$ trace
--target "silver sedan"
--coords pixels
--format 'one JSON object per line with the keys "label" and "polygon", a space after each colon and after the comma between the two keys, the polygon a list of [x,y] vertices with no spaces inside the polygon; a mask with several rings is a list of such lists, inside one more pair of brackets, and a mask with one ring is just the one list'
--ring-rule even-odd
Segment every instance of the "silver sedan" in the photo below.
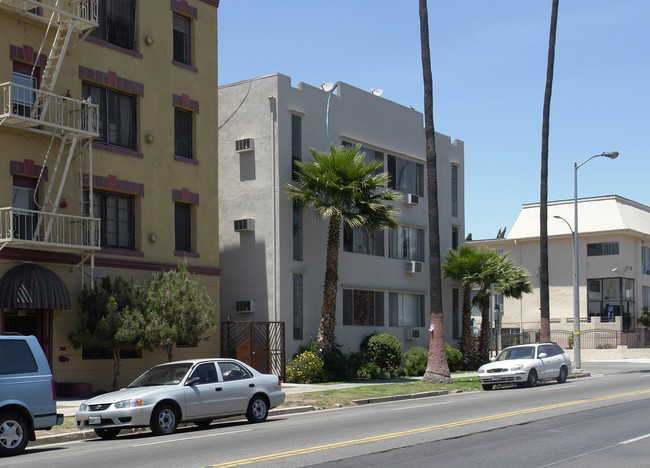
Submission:
{"label": "silver sedan", "polygon": [[214,418],[243,415],[251,422],[261,422],[266,420],[269,410],[284,403],[285,395],[281,388],[281,382],[277,376],[261,373],[241,362],[233,359],[195,359],[162,364],[151,368],[124,389],[97,396],[83,403],[76,414],[77,426],[81,429],[93,429],[98,436],[108,439],[116,437],[123,428],[150,427],[154,434],[163,435],[175,432],[180,422],[192,422],[200,426],[208,426]]}

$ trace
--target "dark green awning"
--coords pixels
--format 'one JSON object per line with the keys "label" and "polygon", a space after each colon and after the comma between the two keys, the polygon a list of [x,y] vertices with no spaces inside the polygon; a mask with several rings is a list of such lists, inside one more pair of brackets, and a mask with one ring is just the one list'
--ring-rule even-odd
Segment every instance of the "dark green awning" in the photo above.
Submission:
{"label": "dark green awning", "polygon": [[71,309],[71,304],[68,289],[60,277],[50,270],[39,265],[29,263],[25,263],[12,268],[5,273],[0,280],[0,307],[7,309]]}

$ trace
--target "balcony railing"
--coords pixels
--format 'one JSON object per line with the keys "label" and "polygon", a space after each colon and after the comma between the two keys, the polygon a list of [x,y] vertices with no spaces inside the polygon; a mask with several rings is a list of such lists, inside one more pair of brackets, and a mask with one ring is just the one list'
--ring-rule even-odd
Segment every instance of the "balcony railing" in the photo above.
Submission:
{"label": "balcony railing", "polygon": [[41,132],[46,131],[53,131],[62,132],[82,138],[98,137],[98,118],[99,112],[98,105],[88,102],[54,94],[14,83],[8,82],[0,84],[0,124]]}
{"label": "balcony railing", "polygon": [[100,250],[100,219],[87,217],[43,212],[12,207],[0,208],[0,244],[25,248],[51,248],[57,250]]}
{"label": "balcony railing", "polygon": [[98,9],[98,0],[0,0],[0,9],[4,10],[15,15],[28,18],[45,23],[49,21],[53,13],[58,13],[57,17],[64,21],[67,19],[71,22],[74,28],[81,32],[93,27],[97,27]]}

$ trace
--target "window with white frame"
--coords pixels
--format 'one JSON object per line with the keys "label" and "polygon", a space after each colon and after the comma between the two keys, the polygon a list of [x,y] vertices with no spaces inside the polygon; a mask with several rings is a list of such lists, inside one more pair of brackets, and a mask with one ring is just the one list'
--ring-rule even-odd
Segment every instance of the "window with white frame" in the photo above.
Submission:
{"label": "window with white frame", "polygon": [[424,229],[406,226],[400,226],[389,231],[389,257],[392,258],[424,262],[425,254],[424,255],[425,248],[424,241],[425,243]]}
{"label": "window with white frame", "polygon": [[650,248],[646,246],[642,247],[642,273],[646,275],[650,275]]}
{"label": "window with white frame", "polygon": [[425,322],[424,317],[424,295],[420,294],[401,293],[389,292],[389,325],[392,327],[423,327]]}
{"label": "window with white frame", "polygon": [[[101,220],[101,245],[105,247],[112,248],[134,250],[135,245],[134,197],[135,196],[96,190],[93,193],[93,216]],[[88,191],[84,191],[84,214],[88,216]]]}
{"label": "window with white frame", "polygon": [[387,157],[387,172],[391,176],[387,187],[407,194],[415,194],[419,196],[424,196],[424,168],[423,164],[397,157],[389,154]]}
{"label": "window with white frame", "polygon": [[82,92],[84,99],[91,98],[93,104],[99,104],[98,123],[99,137],[95,140],[106,144],[136,150],[136,96],[119,92],[109,88],[83,83]]}
{"label": "window with white frame", "polygon": [[344,224],[343,237],[344,251],[349,252],[360,253],[380,256],[384,256],[384,230],[369,232],[363,229],[354,229]]}
{"label": "window with white frame", "polygon": [[343,325],[364,326],[384,326],[384,293],[379,291],[375,291],[351,289],[343,289]]}

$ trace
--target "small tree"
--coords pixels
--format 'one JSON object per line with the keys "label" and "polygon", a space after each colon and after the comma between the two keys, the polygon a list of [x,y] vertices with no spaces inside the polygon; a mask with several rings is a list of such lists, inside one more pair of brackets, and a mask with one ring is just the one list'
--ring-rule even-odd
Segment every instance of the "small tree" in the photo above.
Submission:
{"label": "small tree", "polygon": [[[166,351],[169,362],[173,360],[173,351],[176,343],[187,343],[194,344],[204,339],[208,339],[207,334],[216,328],[215,319],[215,304],[207,293],[206,289],[200,286],[198,276],[188,273],[188,265],[184,262],[178,269],[155,274],[153,279],[146,288],[143,287],[140,306],[143,318],[146,323],[144,332],[143,343],[148,349],[158,348]],[[138,320],[138,315],[133,317]]]}
{"label": "small tree", "polygon": [[75,348],[83,347],[85,353],[100,355],[110,352],[113,357],[113,365],[114,377],[112,385],[114,390],[119,389],[119,378],[121,366],[121,351],[136,348],[141,340],[141,322],[135,317],[138,313],[134,311],[135,297],[133,285],[119,276],[113,281],[108,277],[102,280],[102,286],[100,290],[90,291],[85,287],[79,299],[81,319],[76,331],[70,333],[69,338]]}
{"label": "small tree", "polygon": [[650,307],[646,306],[644,306],[642,310],[642,314],[640,316],[637,320],[638,323],[648,328],[650,328]]}

